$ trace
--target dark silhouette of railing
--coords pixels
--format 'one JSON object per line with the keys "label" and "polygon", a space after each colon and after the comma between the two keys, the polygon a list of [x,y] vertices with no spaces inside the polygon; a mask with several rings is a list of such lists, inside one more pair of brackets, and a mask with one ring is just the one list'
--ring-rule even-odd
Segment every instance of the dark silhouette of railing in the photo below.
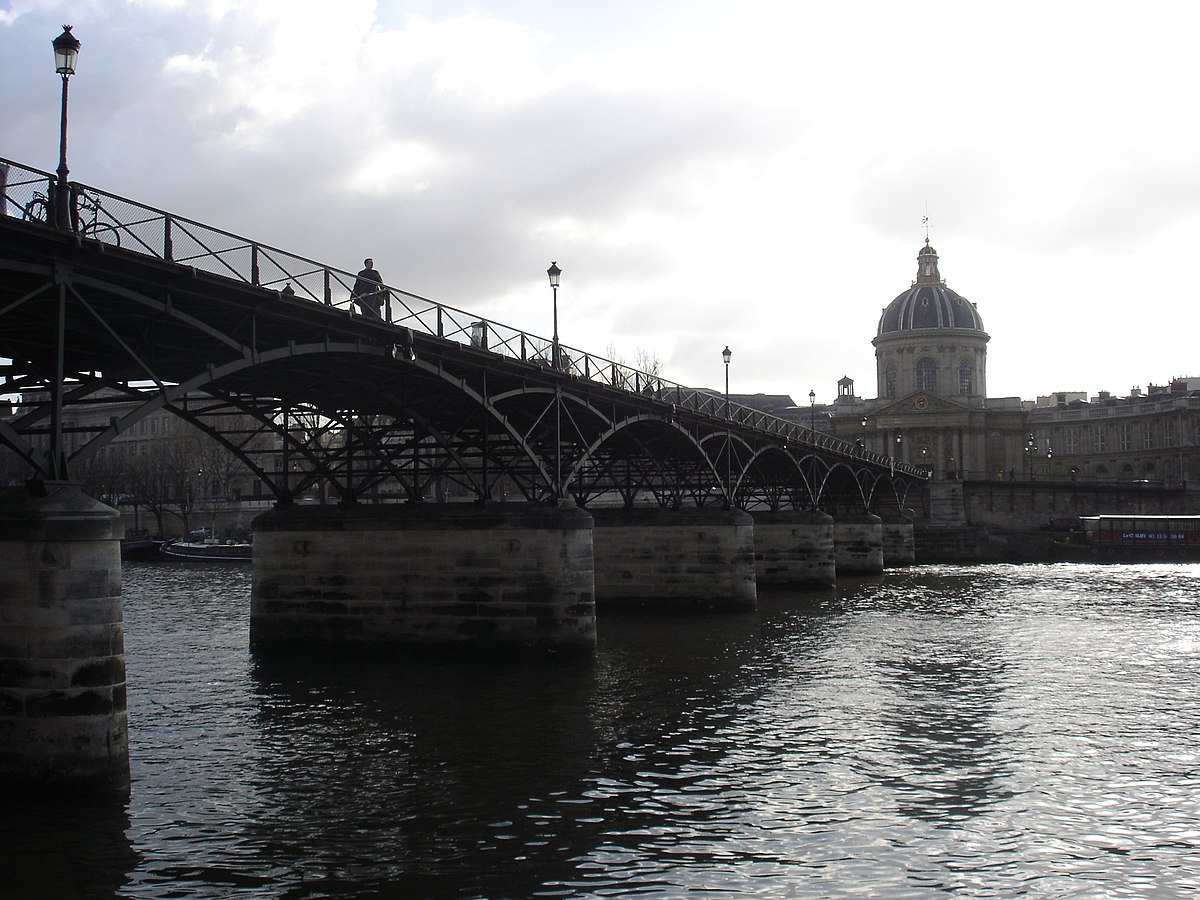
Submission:
{"label": "dark silhouette of railing", "polygon": [[[71,182],[71,227],[76,239],[140,254],[353,313],[352,295],[355,274],[77,182]],[[639,395],[674,407],[728,420],[729,424],[783,437],[788,442],[887,467],[905,475],[927,478],[925,471],[807,427],[725,399],[715,391],[684,386],[636,368],[560,343],[558,369],[563,375]],[[383,322],[554,370],[552,341],[386,284],[386,299],[381,311]],[[0,158],[0,216],[18,217],[51,229],[48,200],[56,181],[56,175]]]}

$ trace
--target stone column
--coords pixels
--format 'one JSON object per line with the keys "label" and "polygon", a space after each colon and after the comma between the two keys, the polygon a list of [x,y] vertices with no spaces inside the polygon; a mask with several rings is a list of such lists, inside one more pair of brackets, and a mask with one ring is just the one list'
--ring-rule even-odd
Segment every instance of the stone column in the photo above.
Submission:
{"label": "stone column", "polygon": [[834,523],[835,558],[837,574],[880,574],[883,569],[882,522],[878,516],[869,513],[859,514],[844,514],[836,517]]}
{"label": "stone column", "polygon": [[258,651],[302,646],[331,649],[367,645],[545,652],[592,653],[596,642],[591,516],[572,505],[434,503],[406,506],[388,504],[298,507],[265,513],[255,520],[250,644]]}
{"label": "stone column", "polygon": [[597,602],[600,608],[638,607],[650,610],[687,609],[739,610],[756,608],[753,518],[745,511],[711,507],[672,510],[655,508],[591,510],[595,521],[594,542]]}
{"label": "stone column", "polygon": [[0,793],[128,794],[129,768],[120,553],[121,521],[118,513],[67,484],[50,484],[34,492],[25,487],[0,489]]}
{"label": "stone column", "polygon": [[805,588],[829,588],[836,583],[833,523],[833,517],[819,511],[780,510],[753,512],[756,579],[758,585],[777,585]]}

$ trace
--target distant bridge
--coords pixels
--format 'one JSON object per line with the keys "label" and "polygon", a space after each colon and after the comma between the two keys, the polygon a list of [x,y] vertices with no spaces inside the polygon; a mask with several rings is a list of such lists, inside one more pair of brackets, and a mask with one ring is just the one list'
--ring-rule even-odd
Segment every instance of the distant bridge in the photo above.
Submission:
{"label": "distant bridge", "polygon": [[[502,497],[546,503],[572,497],[578,504],[696,506],[892,513],[905,509],[907,494],[926,479],[926,472],[797,424],[622,364],[390,286],[381,320],[362,315],[349,303],[355,275],[83,184],[71,183],[72,222],[61,230],[47,222],[55,175],[0,158],[0,361],[4,395],[22,398],[15,415],[0,422],[0,441],[24,460],[35,480],[62,481],[124,431],[155,412],[168,411],[206,432],[240,458],[285,508],[301,493],[320,487],[351,503],[389,495],[413,502],[442,497],[447,486],[482,503]],[[72,408],[94,408],[120,398],[118,416],[68,428]]]}

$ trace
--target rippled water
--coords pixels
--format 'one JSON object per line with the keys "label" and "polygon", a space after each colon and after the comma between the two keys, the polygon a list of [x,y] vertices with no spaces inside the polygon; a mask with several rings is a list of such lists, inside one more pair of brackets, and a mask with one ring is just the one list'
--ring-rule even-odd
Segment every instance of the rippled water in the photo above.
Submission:
{"label": "rippled water", "polygon": [[128,566],[125,579],[132,797],[126,809],[7,809],[1,821],[7,862],[0,896],[128,897],[679,896],[1063,897],[1185,895],[1200,887],[1200,566],[1037,566],[923,567],[842,583],[834,592],[762,595],[757,613],[716,616],[602,616],[597,658],[571,663],[303,659],[286,665],[258,663],[247,649],[249,572],[148,565]]}

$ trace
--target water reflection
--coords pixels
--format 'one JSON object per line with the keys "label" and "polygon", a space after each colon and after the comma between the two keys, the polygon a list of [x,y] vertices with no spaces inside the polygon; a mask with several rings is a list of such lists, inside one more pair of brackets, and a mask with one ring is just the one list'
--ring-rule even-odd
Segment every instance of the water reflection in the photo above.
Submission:
{"label": "water reflection", "polygon": [[952,826],[1010,795],[999,783],[1010,772],[1011,760],[1003,737],[992,724],[1012,682],[1005,648],[992,635],[991,614],[994,606],[976,571],[934,566],[919,575],[886,579],[874,596],[878,609],[888,612],[891,622],[885,631],[874,628],[877,644],[874,668],[890,701],[881,710],[881,724],[891,732],[882,738],[890,751],[883,770],[877,776],[895,792],[898,813],[942,826]]}
{"label": "water reflection", "polygon": [[720,801],[682,803],[699,779],[681,773],[682,766],[710,766],[725,750],[712,737],[727,713],[753,617],[715,617],[685,624],[700,640],[678,641],[679,621],[638,617],[611,620],[596,662],[504,662],[343,660],[297,663],[259,661],[253,672],[260,730],[254,781],[261,803],[247,816],[255,825],[246,835],[270,861],[309,883],[389,886],[418,894],[448,888],[528,896],[547,883],[568,884],[581,878],[574,859],[612,841],[614,825],[636,845],[655,841],[668,816],[677,831],[729,808]]}
{"label": "water reflection", "polygon": [[0,844],[3,848],[3,883],[0,894],[13,900],[39,900],[43,898],[98,898],[114,896],[127,881],[127,873],[140,864],[140,856],[133,850],[127,831],[131,825],[123,802],[97,801],[80,804],[42,800],[16,803],[9,801],[0,806]]}

